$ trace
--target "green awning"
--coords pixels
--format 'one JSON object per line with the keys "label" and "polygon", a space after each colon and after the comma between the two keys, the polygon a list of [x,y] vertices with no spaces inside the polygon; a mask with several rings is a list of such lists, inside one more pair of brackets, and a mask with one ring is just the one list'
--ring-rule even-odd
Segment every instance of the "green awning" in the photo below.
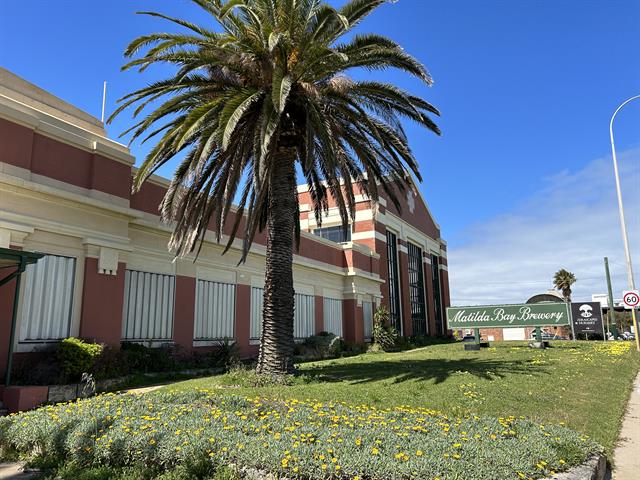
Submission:
{"label": "green awning", "polygon": [[12,269],[9,273],[0,278],[0,287],[6,284],[10,281],[15,278],[16,282],[12,314],[10,335],[8,349],[8,356],[5,377],[5,385],[10,385],[13,351],[13,347],[15,336],[17,311],[20,288],[20,283],[21,275],[25,270],[27,265],[36,263],[44,254],[4,248],[0,248],[0,272],[5,269]]}

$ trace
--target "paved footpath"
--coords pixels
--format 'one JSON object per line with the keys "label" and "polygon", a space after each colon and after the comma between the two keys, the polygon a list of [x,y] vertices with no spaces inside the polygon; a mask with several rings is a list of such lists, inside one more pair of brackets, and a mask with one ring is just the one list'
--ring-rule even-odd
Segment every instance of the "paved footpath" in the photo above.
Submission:
{"label": "paved footpath", "polygon": [[40,475],[36,472],[24,472],[22,469],[22,463],[8,462],[6,463],[0,463],[0,480],[36,480]]}
{"label": "paved footpath", "polygon": [[613,480],[636,480],[640,479],[640,373],[636,378],[627,409],[623,422],[622,428],[618,442],[614,452],[614,459],[615,467],[612,475]]}

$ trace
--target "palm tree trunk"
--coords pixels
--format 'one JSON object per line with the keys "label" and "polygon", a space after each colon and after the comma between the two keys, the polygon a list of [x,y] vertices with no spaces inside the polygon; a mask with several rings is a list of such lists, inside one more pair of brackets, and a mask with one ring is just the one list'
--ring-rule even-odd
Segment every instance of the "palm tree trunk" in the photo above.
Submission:
{"label": "palm tree trunk", "polygon": [[269,206],[267,221],[268,232],[262,332],[257,372],[264,374],[279,374],[292,373],[294,369],[292,360],[294,344],[293,329],[294,307],[294,295],[292,265],[293,260],[294,222],[299,220],[296,216],[296,190],[295,151],[288,148],[281,148],[276,156],[269,194]]}

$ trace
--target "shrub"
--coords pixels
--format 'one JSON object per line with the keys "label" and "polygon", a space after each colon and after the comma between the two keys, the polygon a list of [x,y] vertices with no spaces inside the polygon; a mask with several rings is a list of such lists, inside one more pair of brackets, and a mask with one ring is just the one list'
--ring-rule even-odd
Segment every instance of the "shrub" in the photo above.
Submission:
{"label": "shrub", "polygon": [[59,344],[57,352],[57,358],[63,371],[67,374],[72,381],[78,381],[82,374],[90,371],[97,357],[102,353],[103,347],[101,344],[89,343],[77,338],[71,337],[62,340]]}
{"label": "shrub", "polygon": [[240,362],[240,350],[237,344],[226,338],[218,342],[214,349],[207,356],[207,366],[219,366],[228,369]]}
{"label": "shrub", "polygon": [[399,336],[397,330],[389,324],[389,312],[384,306],[380,306],[375,312],[373,322],[372,337],[373,343],[377,344],[384,352],[392,349],[396,346]]}
{"label": "shrub", "polygon": [[91,372],[96,380],[113,379],[127,375],[132,373],[129,363],[127,361],[126,354],[122,349],[109,346],[105,346],[100,356],[96,358]]}
{"label": "shrub", "polygon": [[141,344],[127,342],[123,342],[121,348],[127,363],[131,371],[143,373],[152,372],[164,372],[174,369],[176,365],[172,353],[172,348],[169,346],[158,347],[154,348],[145,346]]}
{"label": "shrub", "polygon": [[338,356],[345,346],[342,338],[332,333],[324,331],[309,337],[304,340],[302,347],[305,351],[302,355],[318,359],[330,358]]}
{"label": "shrub", "polygon": [[125,394],[107,394],[75,402],[44,407],[37,410],[0,418],[0,444],[44,459],[75,464],[87,469],[103,466],[114,470],[147,468],[166,471],[166,479],[200,478],[215,470],[219,479],[231,479],[233,472],[224,468],[233,465],[241,471],[263,471],[262,478],[321,479],[351,479],[357,476],[369,480],[446,478],[475,480],[491,478],[541,478],[583,462],[589,454],[601,451],[600,447],[585,436],[558,425],[540,424],[517,417],[493,418],[475,415],[452,417],[426,408],[398,406],[381,409],[364,405],[352,406],[339,402],[318,402],[311,400],[276,400],[253,396],[221,395],[219,391],[193,390],[181,392],[160,392],[143,395]]}

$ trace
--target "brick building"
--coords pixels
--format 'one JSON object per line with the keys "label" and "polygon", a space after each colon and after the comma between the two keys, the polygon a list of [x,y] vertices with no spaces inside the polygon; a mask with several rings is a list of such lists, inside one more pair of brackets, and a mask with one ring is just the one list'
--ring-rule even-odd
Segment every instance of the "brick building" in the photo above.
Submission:
{"label": "brick building", "polygon": [[[199,258],[174,259],[166,250],[171,228],[159,222],[158,207],[169,181],[154,175],[137,194],[130,194],[135,160],[126,147],[108,138],[101,121],[7,71],[0,68],[0,247],[46,254],[36,265],[29,266],[23,277],[18,302],[15,356],[42,349],[70,335],[114,345],[129,341],[155,345],[173,343],[188,349],[206,348],[223,338],[233,339],[246,357],[255,354],[259,343],[266,236],[259,235],[245,264],[238,266],[241,238],[225,256],[212,235],[207,235]],[[358,195],[357,214],[344,239],[336,209],[331,209],[319,229],[310,215],[306,187],[299,187],[302,231],[300,248],[294,257],[294,283],[296,294],[295,336],[299,339],[327,329],[352,342],[363,342],[370,336],[373,312],[378,305],[387,304],[402,335],[433,335],[445,332],[443,309],[450,304],[446,244],[424,200],[416,190],[405,197],[401,214],[384,197],[375,205]],[[0,288],[0,377],[5,375],[15,280]]]}

